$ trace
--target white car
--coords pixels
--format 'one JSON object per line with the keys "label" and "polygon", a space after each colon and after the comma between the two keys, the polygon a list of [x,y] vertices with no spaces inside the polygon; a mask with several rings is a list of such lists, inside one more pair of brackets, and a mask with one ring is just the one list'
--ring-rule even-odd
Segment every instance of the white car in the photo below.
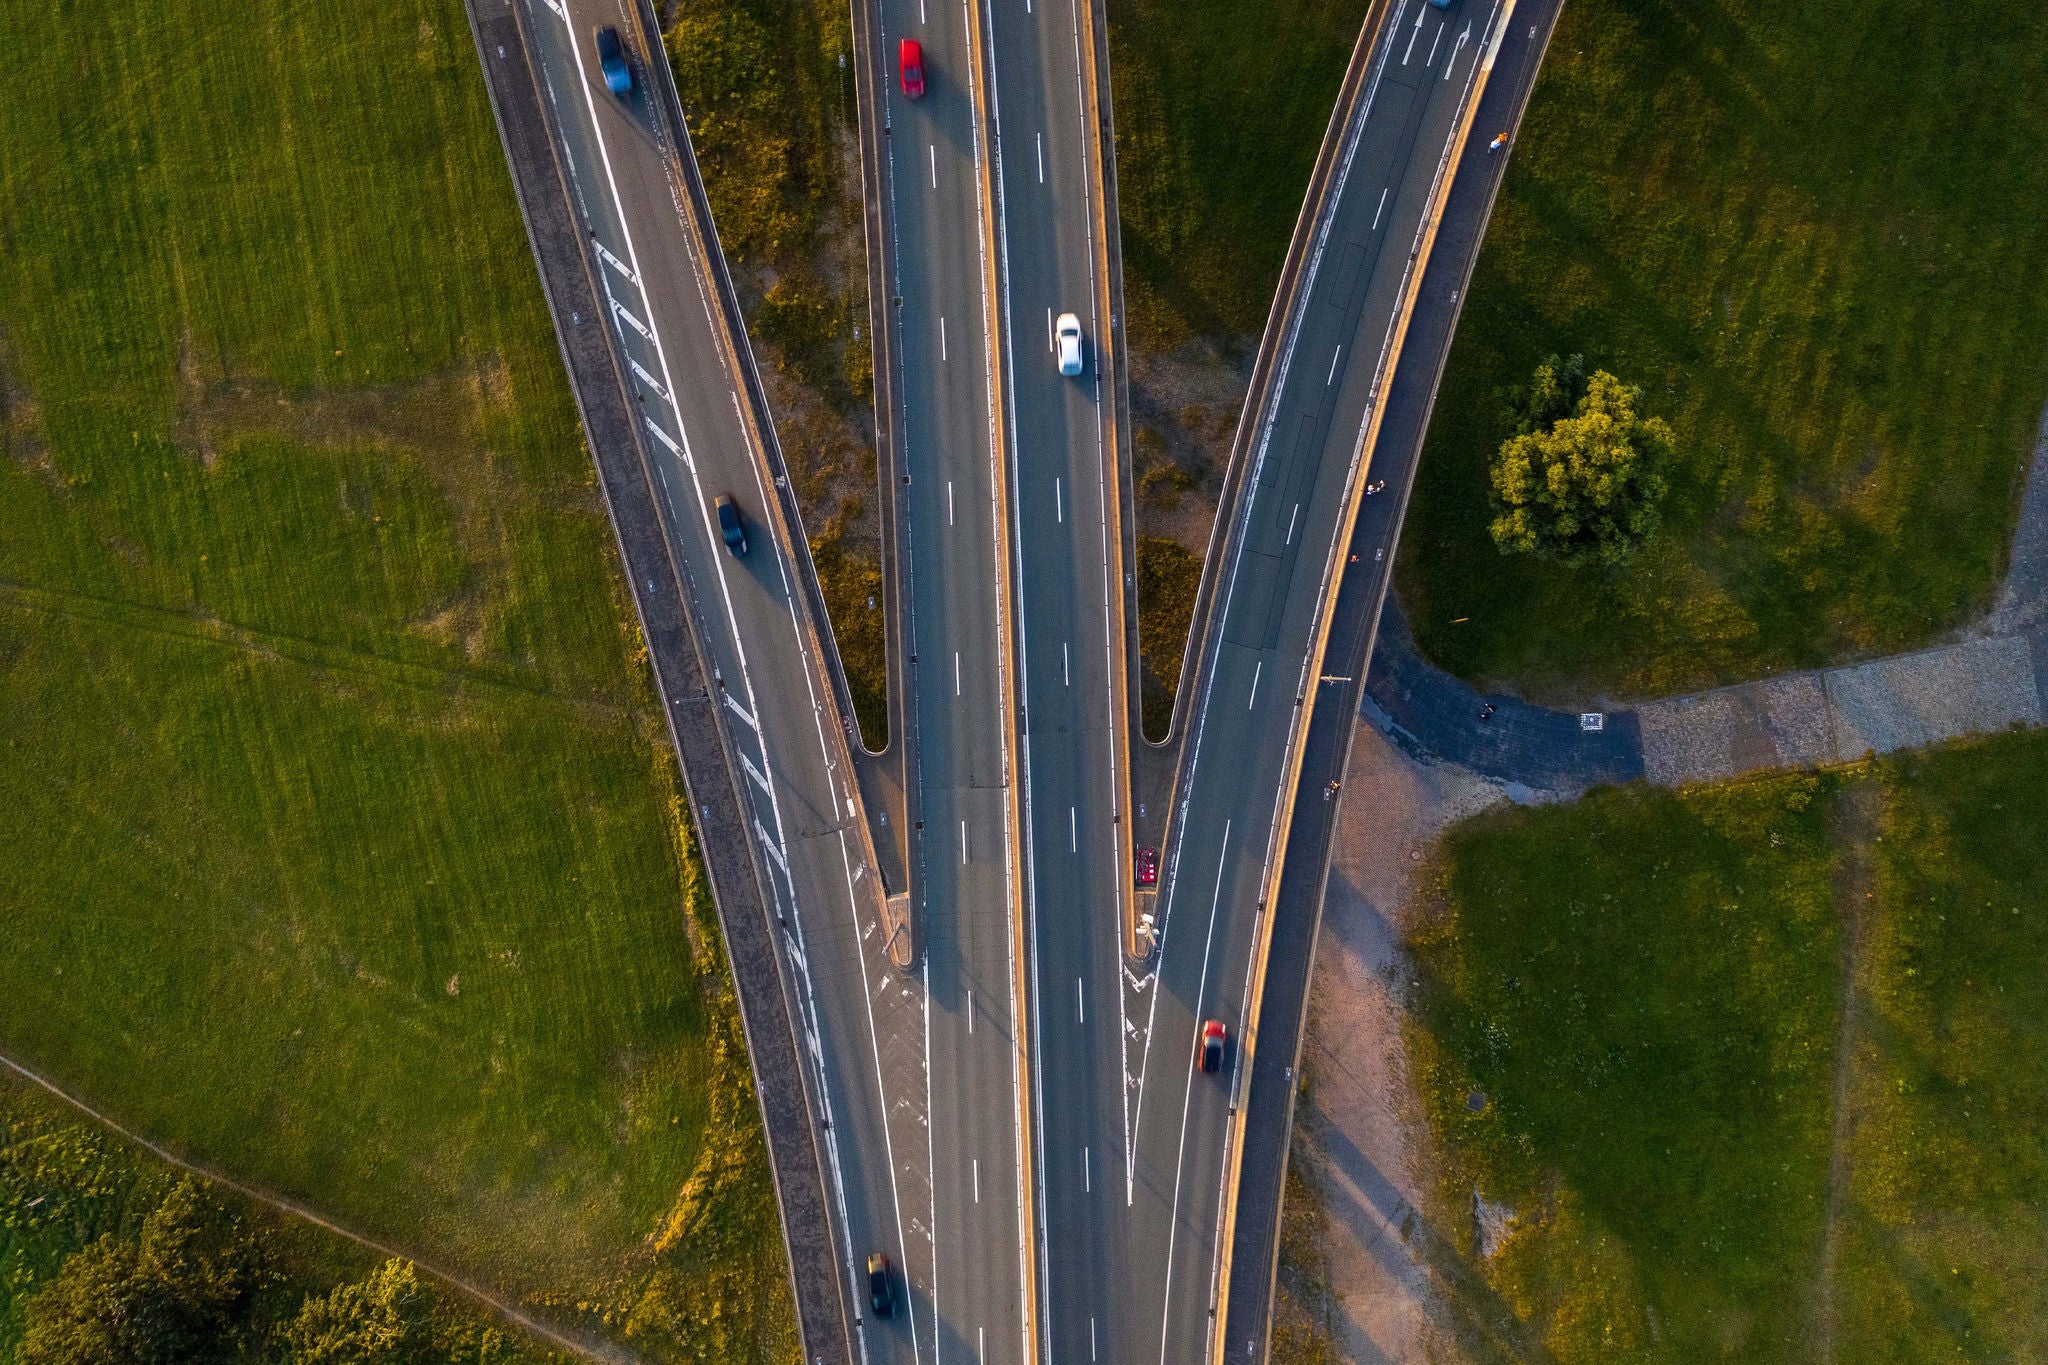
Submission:
{"label": "white car", "polygon": [[1055,330],[1056,342],[1055,348],[1058,362],[1059,373],[1064,376],[1079,376],[1082,372],[1082,329],[1077,316],[1070,312],[1058,316]]}

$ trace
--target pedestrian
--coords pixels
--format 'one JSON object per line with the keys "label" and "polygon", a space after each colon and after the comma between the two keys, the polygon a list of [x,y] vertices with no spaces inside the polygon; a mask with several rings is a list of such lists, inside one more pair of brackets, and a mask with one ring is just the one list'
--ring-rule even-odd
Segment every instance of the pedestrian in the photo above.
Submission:
{"label": "pedestrian", "polygon": [[1497,152],[1505,146],[1508,138],[1508,133],[1504,131],[1495,136],[1488,145],[1489,152]]}

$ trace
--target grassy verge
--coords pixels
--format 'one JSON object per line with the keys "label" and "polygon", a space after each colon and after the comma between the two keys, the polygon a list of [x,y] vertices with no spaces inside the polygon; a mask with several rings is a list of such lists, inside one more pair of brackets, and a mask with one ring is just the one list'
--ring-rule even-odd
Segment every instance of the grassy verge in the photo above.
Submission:
{"label": "grassy verge", "polygon": [[872,747],[887,743],[886,660],[880,581],[880,527],[873,505],[877,481],[871,345],[849,10],[830,0],[680,0],[665,9],[665,40],[720,237],[758,355],[863,735]]}
{"label": "grassy verge", "polygon": [[[2048,801],[2040,793],[2048,736],[2034,732],[1963,745],[1830,778],[1786,777],[1675,796],[1636,789],[1599,793],[1575,807],[1484,815],[1450,834],[1440,854],[1441,917],[1414,945],[1424,987],[1410,1055],[1444,1164],[1436,1218],[1476,1270],[1467,1318],[1510,1316],[1556,1361],[2029,1359],[2046,1350],[2041,1211],[2048,1187],[2048,993],[2037,968],[2048,941]],[[1513,1211],[1487,1248],[1478,1247],[1474,1192]]]}
{"label": "grassy verge", "polygon": [[[306,1304],[361,1285],[376,1271],[376,1257],[356,1245],[207,1182],[190,1179],[12,1075],[0,1075],[0,1359],[52,1359],[51,1346],[94,1334],[67,1332],[59,1302],[87,1290],[106,1305],[107,1265],[171,1224],[204,1234],[216,1271],[224,1261],[231,1269],[229,1290],[172,1276],[170,1285],[121,1285],[131,1292],[167,1291],[186,1308],[200,1307],[199,1321],[180,1324],[179,1335],[195,1357],[228,1361],[266,1361],[307,1332],[295,1324],[319,1318]],[[528,1339],[465,1297],[423,1280],[389,1306],[396,1310],[374,1323],[410,1345],[416,1365],[539,1365],[568,1358]],[[119,1331],[109,1312],[98,1326]],[[147,1344],[163,1349],[171,1343],[161,1335]]]}
{"label": "grassy verge", "polygon": [[771,1189],[711,913],[696,876],[674,770],[504,167],[462,9],[454,0],[404,0],[394,9],[265,6],[252,14],[157,0],[111,28],[60,8],[21,13],[0,59],[17,111],[0,129],[0,365],[6,402],[0,496],[0,794],[11,818],[0,878],[9,929],[0,962],[0,1046],[73,1085],[156,1139],[596,1329],[626,1332],[659,1357],[727,1360],[786,1356],[794,1339]]}
{"label": "grassy verge", "polygon": [[[1344,69],[1368,7],[1365,0],[1326,4],[1287,0],[1250,9],[1221,0],[1110,0],[1108,12],[1138,500],[1140,580],[1177,581],[1205,553],[1227,454],[1243,403],[1249,367]],[[1187,616],[1146,608],[1141,587],[1140,626],[1146,732],[1157,737],[1170,713],[1186,640]]]}
{"label": "grassy verge", "polygon": [[[1957,625],[1985,605],[2001,571],[2015,509],[2016,479],[2048,391],[2048,298],[2023,284],[2048,272],[2048,166],[2025,149],[2048,110],[2048,13],[2021,0],[1978,5],[1960,26],[1951,7],[1920,0],[1874,7],[1841,0],[1791,6],[1735,2],[1654,8],[1594,0],[1565,7],[1477,268],[1436,410],[1400,560],[1400,586],[1422,647],[1454,672],[1510,682],[1538,696],[1660,693],[1913,646]],[[1505,434],[1500,394],[1550,353],[1578,354],[1644,388],[1647,408],[1673,424],[1679,451],[1663,538],[1626,568],[1572,571],[1501,557],[1489,540],[1486,462]]]}
{"label": "grassy verge", "polygon": [[2048,954],[2048,802],[2040,778],[2048,768],[2048,738],[2037,731],[1882,764],[1888,813],[1875,854],[1879,908],[1868,935],[1869,1019],[1849,1097],[1854,1128],[1836,1297],[1841,1360],[2033,1359],[2048,1354],[2048,1292],[2043,1291],[2048,1199],[2048,987],[2039,966]]}

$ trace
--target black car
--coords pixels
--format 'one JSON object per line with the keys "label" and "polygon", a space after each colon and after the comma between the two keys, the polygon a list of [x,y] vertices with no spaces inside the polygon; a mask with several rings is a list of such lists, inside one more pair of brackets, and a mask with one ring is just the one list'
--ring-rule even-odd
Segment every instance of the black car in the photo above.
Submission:
{"label": "black car", "polygon": [[721,494],[714,500],[719,530],[726,546],[735,557],[744,557],[748,551],[748,542],[739,508],[730,495]]}
{"label": "black car", "polygon": [[877,1317],[892,1317],[894,1296],[890,1272],[890,1261],[884,1253],[874,1252],[866,1260],[872,1308]]}

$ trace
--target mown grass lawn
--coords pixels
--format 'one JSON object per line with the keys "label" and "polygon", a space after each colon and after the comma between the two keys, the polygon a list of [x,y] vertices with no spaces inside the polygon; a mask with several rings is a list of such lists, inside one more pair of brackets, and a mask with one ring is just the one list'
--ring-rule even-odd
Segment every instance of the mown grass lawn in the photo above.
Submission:
{"label": "mown grass lawn", "polygon": [[1147,350],[1171,350],[1196,335],[1234,346],[1254,344],[1269,312],[1280,269],[1342,76],[1368,7],[1364,0],[1327,4],[1282,0],[1252,8],[1222,0],[1110,0],[1108,11],[1122,251],[1131,343]]}
{"label": "mown grass lawn", "polygon": [[[2039,966],[2048,949],[2048,734],[2029,732],[1955,746],[1823,778],[1788,776],[1677,795],[1634,789],[1598,793],[1575,806],[1484,815],[1452,832],[1439,854],[1441,917],[1413,944],[1424,985],[1409,1055],[1437,1144],[1440,1227],[1477,1274],[1451,1282],[1457,1321],[1513,1320],[1557,1361],[2033,1360],[2047,1351],[2048,993]],[[1512,1234],[1490,1258],[1475,1255],[1473,1191],[1514,1208]]]}
{"label": "mown grass lawn", "polygon": [[[1399,585],[1424,650],[1454,671],[1553,697],[1656,694],[1909,647],[1957,626],[1985,605],[2003,568],[2021,469],[2048,394],[2048,168],[2036,146],[2048,116],[2048,11],[2025,0],[1994,0],[1962,10],[1924,0],[1774,4],[1742,0],[1659,7],[1577,0],[1565,7],[1489,228],[1436,409],[1399,563]],[[1567,570],[1500,556],[1490,541],[1486,462],[1505,434],[1500,394],[1549,354],[1576,352],[1644,389],[1646,409],[1671,421],[1679,442],[1665,535],[1634,562],[1611,571]]]}
{"label": "mown grass lawn", "polygon": [[794,1345],[775,1212],[715,930],[693,863],[671,760],[459,3],[219,6],[154,0],[112,24],[62,7],[18,11],[0,48],[0,241],[6,458],[0,458],[0,907],[0,1047],[83,1091],[150,1136],[595,1327],[632,1332],[656,1355],[724,1360],[786,1355]]}

